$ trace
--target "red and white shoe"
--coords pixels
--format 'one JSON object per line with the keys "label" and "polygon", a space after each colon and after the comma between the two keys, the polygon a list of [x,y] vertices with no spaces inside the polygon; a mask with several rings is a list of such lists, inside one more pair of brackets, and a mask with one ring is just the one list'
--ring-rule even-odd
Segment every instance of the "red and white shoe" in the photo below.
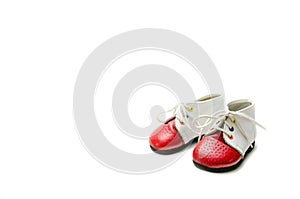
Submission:
{"label": "red and white shoe", "polygon": [[[212,124],[214,124],[215,120],[211,118],[211,115],[224,111],[224,100],[223,96],[219,95],[210,95],[199,99],[194,102],[195,103],[180,104],[173,108],[173,117],[166,122],[153,132],[149,139],[151,149],[156,152],[162,154],[171,154],[179,151],[183,149],[200,136],[209,129],[210,129]],[[198,117],[201,115],[203,117]]]}
{"label": "red and white shoe", "polygon": [[242,162],[247,154],[254,148],[256,135],[256,125],[262,126],[255,121],[255,108],[254,103],[248,100],[237,100],[228,104],[229,111],[225,114],[220,114],[212,117],[219,119],[209,132],[204,136],[194,149],[193,154],[193,161],[196,167],[206,170],[216,172],[223,172],[232,170],[238,167]]}

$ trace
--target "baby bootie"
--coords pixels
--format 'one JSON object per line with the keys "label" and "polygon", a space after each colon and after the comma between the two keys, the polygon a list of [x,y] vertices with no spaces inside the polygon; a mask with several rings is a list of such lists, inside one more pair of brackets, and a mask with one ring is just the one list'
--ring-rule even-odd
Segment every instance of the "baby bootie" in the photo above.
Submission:
{"label": "baby bootie", "polygon": [[[169,154],[177,152],[185,148],[190,143],[194,140],[197,140],[202,133],[207,131],[215,121],[214,119],[209,116],[224,111],[224,100],[223,96],[219,95],[210,95],[199,99],[194,102],[195,103],[180,104],[173,108],[173,116],[157,129],[153,132],[149,139],[151,149],[156,152],[162,154]],[[203,115],[204,116],[199,118],[199,115]]]}
{"label": "baby bootie", "polygon": [[256,125],[260,125],[254,120],[255,116],[255,108],[254,103],[248,100],[237,100],[228,104],[228,112],[225,114],[221,114],[213,116],[215,119],[219,118],[217,122],[212,127],[195,147],[193,153],[193,163],[199,168],[215,172],[223,172],[232,170],[238,167],[242,162],[247,154],[254,148],[256,135]]}

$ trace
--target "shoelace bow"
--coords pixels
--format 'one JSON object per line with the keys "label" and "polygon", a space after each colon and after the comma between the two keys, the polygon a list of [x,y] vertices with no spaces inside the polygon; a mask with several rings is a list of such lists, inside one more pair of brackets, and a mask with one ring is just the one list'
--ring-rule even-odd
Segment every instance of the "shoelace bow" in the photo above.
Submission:
{"label": "shoelace bow", "polygon": [[[160,118],[161,115],[164,114],[171,112],[172,112],[173,117],[177,116],[176,117],[181,121],[180,119],[181,119],[185,117],[187,117],[188,113],[189,112],[190,112],[192,107],[182,103],[181,103],[177,105],[171,109],[170,110],[159,113],[157,117],[157,120],[162,123],[164,123],[167,121],[162,121]],[[180,113],[178,112],[183,112],[186,114]]]}
{"label": "shoelace bow", "polygon": [[[161,123],[165,123],[167,121],[162,121],[160,118],[161,115],[170,112],[172,112],[173,117],[176,117],[179,121],[182,125],[183,124],[189,128],[190,130],[199,135],[201,135],[202,129],[209,125],[212,118],[211,117],[213,116],[205,115],[200,115],[199,117],[193,118],[192,122],[191,125],[187,122],[183,122],[185,121],[189,118],[192,118],[191,114],[189,113],[193,111],[193,107],[185,104],[184,103],[180,103],[171,109],[167,111],[161,113],[157,116],[157,120],[161,122]],[[207,119],[205,123],[201,125],[201,124],[200,120],[204,118],[208,118]]]}

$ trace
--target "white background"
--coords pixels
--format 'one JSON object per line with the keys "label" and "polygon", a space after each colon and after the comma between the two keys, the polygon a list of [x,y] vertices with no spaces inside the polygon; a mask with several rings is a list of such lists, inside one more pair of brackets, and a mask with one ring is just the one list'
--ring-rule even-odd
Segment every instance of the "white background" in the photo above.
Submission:
{"label": "white background", "polygon": [[[299,167],[299,88],[300,44],[300,6],[297,1],[181,1],[115,1],[50,1],[46,3],[39,1],[1,1],[0,6],[0,185],[0,198],[102,198],[106,197],[155,198],[235,198],[272,197],[299,198],[298,183],[291,180],[300,178]],[[242,98],[250,98],[256,102],[256,119],[267,127],[267,131],[258,130],[257,147],[238,171],[222,174],[214,174],[199,170],[192,164],[191,149],[179,160],[169,167],[158,172],[145,175],[130,175],[116,172],[105,167],[92,158],[83,147],[77,135],[72,113],[72,96],[76,77],[84,60],[101,43],[117,34],[134,29],[151,27],[169,29],[184,34],[202,46],[215,63],[223,80],[227,101]],[[175,104],[169,104],[166,108],[170,108]]]}

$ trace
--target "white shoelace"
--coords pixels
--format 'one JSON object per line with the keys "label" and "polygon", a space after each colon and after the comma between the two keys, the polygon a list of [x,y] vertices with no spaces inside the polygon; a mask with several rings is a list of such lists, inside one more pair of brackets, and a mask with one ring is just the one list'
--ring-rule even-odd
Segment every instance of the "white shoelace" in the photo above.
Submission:
{"label": "white shoelace", "polygon": [[189,117],[188,112],[190,112],[192,109],[193,108],[185,104],[181,103],[177,105],[171,109],[167,111],[161,112],[163,113],[158,114],[157,119],[159,122],[164,123],[167,121],[162,121],[160,118],[161,115],[164,114],[171,112],[172,112],[173,117],[177,117],[181,122],[182,120],[183,119]]}
{"label": "white shoelace", "polygon": [[[189,128],[190,130],[199,135],[201,135],[201,133],[204,127],[208,126],[213,118],[209,115],[202,115],[193,119],[191,125],[189,124],[188,119],[193,117],[190,114],[190,112],[194,111],[193,108],[193,107],[183,103],[180,103],[171,109],[167,111],[161,113],[157,116],[157,120],[161,122],[161,123],[165,123],[167,121],[162,121],[160,118],[161,115],[173,111],[172,115],[177,118],[180,122],[182,124],[183,124]],[[201,126],[201,122],[200,120],[204,118],[207,118],[207,121],[203,124]]]}
{"label": "white shoelace", "polygon": [[[209,115],[201,115],[194,120],[196,120],[200,118],[207,118],[216,119],[217,121],[215,125],[213,126],[212,127],[210,131],[205,134],[207,135],[211,134],[215,132],[215,130],[218,130],[224,133],[230,138],[232,138],[232,132],[234,129],[233,125],[230,124],[236,124],[242,134],[251,146],[252,147],[253,147],[251,142],[245,131],[242,127],[239,122],[236,118],[236,116],[239,116],[252,122],[258,126],[265,130],[265,128],[254,119],[243,113],[239,112],[231,111],[226,112],[228,113],[223,112],[217,113],[211,116]],[[226,124],[227,128],[228,126],[229,132],[228,130],[224,128]],[[230,122],[228,120],[229,118]]]}

